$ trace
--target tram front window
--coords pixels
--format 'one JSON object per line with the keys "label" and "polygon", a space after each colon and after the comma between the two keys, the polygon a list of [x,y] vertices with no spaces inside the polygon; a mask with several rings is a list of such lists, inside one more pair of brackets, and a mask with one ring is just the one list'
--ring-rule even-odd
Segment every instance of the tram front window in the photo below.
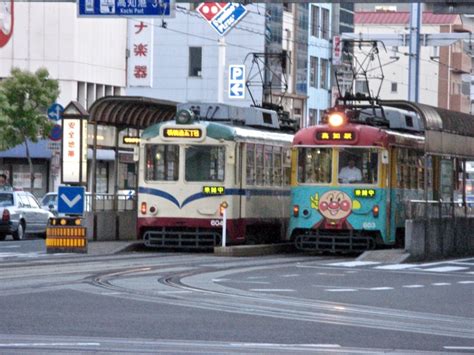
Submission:
{"label": "tram front window", "polygon": [[217,146],[201,146],[191,146],[186,148],[185,153],[185,179],[190,182],[211,181],[224,181],[225,163],[225,148]]}
{"label": "tram front window", "polygon": [[150,181],[178,181],[179,163],[179,145],[165,145],[161,144],[159,145],[147,144],[145,150],[146,159],[145,176],[145,180]]}
{"label": "tram front window", "polygon": [[346,184],[352,184],[356,183],[363,184],[373,184],[377,183],[378,163],[378,150],[371,148],[339,148],[339,158],[338,179],[339,183]]}
{"label": "tram front window", "polygon": [[332,148],[311,148],[300,148],[298,152],[298,183],[324,183],[326,184],[331,182]]}

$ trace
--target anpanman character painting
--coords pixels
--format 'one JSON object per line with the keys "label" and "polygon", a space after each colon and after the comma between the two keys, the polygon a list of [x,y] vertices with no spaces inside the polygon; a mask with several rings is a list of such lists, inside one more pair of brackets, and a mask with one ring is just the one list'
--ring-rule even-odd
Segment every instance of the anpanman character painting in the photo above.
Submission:
{"label": "anpanman character painting", "polygon": [[360,209],[360,202],[356,200],[352,200],[348,194],[342,191],[331,190],[322,194],[320,198],[318,194],[310,197],[311,201],[311,207],[319,211],[319,213],[323,216],[323,220],[318,222],[313,228],[315,229],[319,228],[324,229],[352,229],[351,224],[347,221],[347,217],[351,214],[353,209]]}

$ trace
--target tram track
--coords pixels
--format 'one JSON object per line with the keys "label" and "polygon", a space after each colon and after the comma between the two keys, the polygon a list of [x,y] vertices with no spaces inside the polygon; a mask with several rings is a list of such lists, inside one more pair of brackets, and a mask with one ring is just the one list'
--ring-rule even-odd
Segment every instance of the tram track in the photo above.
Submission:
{"label": "tram track", "polygon": [[[248,267],[235,266],[222,270],[204,266],[182,271],[174,272],[164,276],[162,270],[154,275],[154,268],[147,271],[157,286],[157,290],[148,290],[133,289],[122,285],[118,285],[117,281],[124,278],[132,278],[135,273],[143,272],[143,269],[129,269],[109,274],[105,273],[95,276],[91,281],[92,285],[112,291],[119,297],[133,298],[137,300],[170,304],[176,306],[190,307],[208,310],[285,319],[290,320],[372,328],[440,336],[474,339],[474,327],[470,318],[458,317],[386,308],[362,306],[296,298],[287,296],[262,294],[218,285],[212,281],[218,275],[228,275],[257,269],[281,267],[286,265],[280,261],[279,263]],[[163,287],[168,288],[167,292]]]}

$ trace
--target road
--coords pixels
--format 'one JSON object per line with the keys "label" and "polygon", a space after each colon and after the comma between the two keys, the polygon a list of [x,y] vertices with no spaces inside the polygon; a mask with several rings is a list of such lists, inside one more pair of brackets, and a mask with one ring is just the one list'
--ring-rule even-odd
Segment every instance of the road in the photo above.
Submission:
{"label": "road", "polygon": [[357,261],[353,258],[294,254],[242,258],[220,257],[204,253],[129,253],[106,256],[44,254],[40,241],[0,242],[0,302],[1,306],[0,345],[1,353],[130,353],[286,353],[336,353],[353,354],[390,353],[397,354],[430,353],[474,353],[474,258],[422,264],[383,264]]}

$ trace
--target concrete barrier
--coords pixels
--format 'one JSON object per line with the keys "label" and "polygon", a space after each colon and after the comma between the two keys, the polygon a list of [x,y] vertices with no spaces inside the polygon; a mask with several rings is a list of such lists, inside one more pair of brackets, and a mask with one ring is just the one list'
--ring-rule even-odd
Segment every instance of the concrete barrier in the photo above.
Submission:
{"label": "concrete barrier", "polygon": [[136,240],[136,211],[98,211],[96,212],[86,212],[84,216],[84,224],[87,228],[87,238],[90,240],[104,241],[123,240]]}
{"label": "concrete barrier", "polygon": [[474,256],[474,217],[455,217],[457,218],[446,217],[442,218],[429,218],[428,220],[418,219],[407,220],[405,224],[405,249],[410,255],[410,260],[427,260],[454,257]]}

